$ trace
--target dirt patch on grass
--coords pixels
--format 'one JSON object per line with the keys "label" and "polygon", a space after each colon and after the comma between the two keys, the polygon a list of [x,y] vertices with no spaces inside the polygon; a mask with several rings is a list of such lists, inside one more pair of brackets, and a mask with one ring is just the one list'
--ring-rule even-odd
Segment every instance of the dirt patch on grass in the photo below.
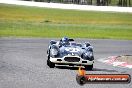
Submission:
{"label": "dirt patch on grass", "polygon": [[132,64],[132,55],[123,55],[125,56],[121,56],[117,57],[117,60],[121,62],[127,62],[128,64]]}

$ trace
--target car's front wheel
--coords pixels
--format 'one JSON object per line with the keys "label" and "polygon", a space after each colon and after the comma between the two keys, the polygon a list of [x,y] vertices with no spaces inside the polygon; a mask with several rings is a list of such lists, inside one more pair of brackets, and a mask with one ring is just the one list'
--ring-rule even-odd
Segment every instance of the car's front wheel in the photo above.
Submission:
{"label": "car's front wheel", "polygon": [[86,65],[85,68],[87,70],[92,70],[93,68],[93,64],[91,65]]}
{"label": "car's front wheel", "polygon": [[55,66],[54,62],[53,64],[48,58],[47,63],[47,64],[50,68],[54,68]]}

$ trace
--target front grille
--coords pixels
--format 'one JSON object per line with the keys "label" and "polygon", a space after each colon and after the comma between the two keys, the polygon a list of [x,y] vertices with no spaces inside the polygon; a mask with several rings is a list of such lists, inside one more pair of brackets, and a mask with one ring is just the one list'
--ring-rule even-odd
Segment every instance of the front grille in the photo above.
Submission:
{"label": "front grille", "polygon": [[76,57],[65,57],[64,60],[68,62],[79,62],[80,60],[80,58]]}

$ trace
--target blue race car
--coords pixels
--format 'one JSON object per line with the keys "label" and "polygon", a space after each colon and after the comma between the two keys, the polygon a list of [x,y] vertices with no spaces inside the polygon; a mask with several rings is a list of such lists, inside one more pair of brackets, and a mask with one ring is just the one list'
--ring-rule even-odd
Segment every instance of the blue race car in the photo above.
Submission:
{"label": "blue race car", "polygon": [[47,58],[47,64],[50,68],[54,68],[55,66],[55,64],[66,65],[76,65],[83,66],[86,68],[84,69],[91,70],[92,70],[94,61],[93,48],[89,43],[82,43],[84,44],[74,42],[74,40],[72,39],[70,39],[66,37],[63,38],[59,41],[51,40],[49,46],[48,50],[47,51],[48,60]]}

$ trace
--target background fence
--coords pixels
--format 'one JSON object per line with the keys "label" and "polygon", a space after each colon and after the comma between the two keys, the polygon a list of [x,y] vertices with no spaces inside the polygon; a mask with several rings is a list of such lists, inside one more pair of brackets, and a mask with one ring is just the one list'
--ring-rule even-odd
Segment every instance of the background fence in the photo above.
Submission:
{"label": "background fence", "polygon": [[121,6],[128,7],[132,7],[132,0],[24,0],[26,1],[30,1],[43,2],[47,2],[51,3],[49,2],[57,3],[61,3],[72,4],[76,4],[87,5],[91,5],[104,6]]}

